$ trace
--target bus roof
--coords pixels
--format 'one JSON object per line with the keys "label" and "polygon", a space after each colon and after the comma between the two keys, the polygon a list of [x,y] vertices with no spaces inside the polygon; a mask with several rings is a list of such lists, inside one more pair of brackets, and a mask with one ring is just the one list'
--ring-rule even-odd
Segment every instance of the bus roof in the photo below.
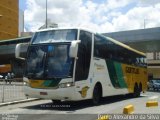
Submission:
{"label": "bus roof", "polygon": [[81,27],[63,27],[59,28],[51,28],[41,29],[34,32],[40,32],[52,30],[60,30],[71,29],[84,30],[92,33],[96,33],[94,32],[89,29]]}
{"label": "bus roof", "polygon": [[127,45],[125,45],[125,44],[118,41],[112,38],[104,36],[104,35],[97,33],[93,32],[90,30],[86,28],[78,27],[64,27],[60,28],[52,28],[42,29],[35,32],[40,32],[45,31],[52,30],[65,29],[63,30],[68,29],[75,29],[84,30],[92,33],[97,34],[103,37],[104,37],[118,45],[122,46],[123,47],[136,53],[141,55],[146,56],[145,53],[144,53],[133,48]]}

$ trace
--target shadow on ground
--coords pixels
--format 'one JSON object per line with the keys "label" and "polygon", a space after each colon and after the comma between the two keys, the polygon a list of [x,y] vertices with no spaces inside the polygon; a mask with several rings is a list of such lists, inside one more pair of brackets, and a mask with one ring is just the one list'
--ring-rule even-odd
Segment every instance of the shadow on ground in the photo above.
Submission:
{"label": "shadow on ground", "polygon": [[[62,102],[58,104],[53,104],[52,101],[48,103],[44,104],[39,104],[32,106],[23,107],[23,108],[27,109],[44,110],[42,109],[47,110],[53,110],[64,111],[68,111],[68,113],[71,113],[77,110],[84,109],[82,108],[92,107],[94,106],[91,101],[92,100],[84,100],[86,101],[70,102]],[[114,103],[126,100],[133,99],[132,97],[131,96],[121,95],[117,95],[119,96],[115,96],[102,98],[101,102],[96,106],[111,104],[109,103]],[[138,99],[139,98],[134,98],[134,99]]]}

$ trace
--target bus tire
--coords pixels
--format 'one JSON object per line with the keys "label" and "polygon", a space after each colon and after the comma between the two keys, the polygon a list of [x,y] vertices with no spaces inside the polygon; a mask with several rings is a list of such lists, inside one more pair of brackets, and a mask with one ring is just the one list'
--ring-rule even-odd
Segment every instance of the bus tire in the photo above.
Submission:
{"label": "bus tire", "polygon": [[139,97],[140,95],[140,90],[137,83],[136,85],[135,83],[134,90],[133,97]]}
{"label": "bus tire", "polygon": [[102,95],[102,88],[100,83],[98,84],[96,84],[93,91],[92,103],[95,105],[98,105],[101,99]]}
{"label": "bus tire", "polygon": [[141,82],[139,85],[140,94],[142,91],[143,91]]}

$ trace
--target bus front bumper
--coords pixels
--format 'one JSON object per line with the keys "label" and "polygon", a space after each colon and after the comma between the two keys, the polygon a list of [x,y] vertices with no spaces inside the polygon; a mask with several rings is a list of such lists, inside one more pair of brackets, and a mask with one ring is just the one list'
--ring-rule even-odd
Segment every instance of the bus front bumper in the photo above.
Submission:
{"label": "bus front bumper", "polygon": [[34,98],[50,99],[55,100],[74,101],[76,100],[74,93],[75,95],[75,88],[73,87],[64,88],[52,89],[41,89],[33,88],[26,86],[24,86],[24,92],[26,96]]}

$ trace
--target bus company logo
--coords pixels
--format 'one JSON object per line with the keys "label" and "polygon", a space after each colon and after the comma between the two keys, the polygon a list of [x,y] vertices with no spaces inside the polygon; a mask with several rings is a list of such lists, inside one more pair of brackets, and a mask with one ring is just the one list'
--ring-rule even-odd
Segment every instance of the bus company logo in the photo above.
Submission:
{"label": "bus company logo", "polygon": [[102,65],[100,65],[96,63],[94,64],[97,68],[97,70],[105,69],[104,68],[104,66]]}
{"label": "bus company logo", "polygon": [[109,116],[107,115],[98,115],[98,119],[96,120],[109,120]]}
{"label": "bus company logo", "polygon": [[82,98],[85,98],[87,94],[87,92],[89,88],[90,87],[87,86],[83,87],[81,91],[78,92],[81,94]]}
{"label": "bus company logo", "polygon": [[130,67],[126,67],[126,73],[128,73],[139,74],[139,69],[138,68]]}

